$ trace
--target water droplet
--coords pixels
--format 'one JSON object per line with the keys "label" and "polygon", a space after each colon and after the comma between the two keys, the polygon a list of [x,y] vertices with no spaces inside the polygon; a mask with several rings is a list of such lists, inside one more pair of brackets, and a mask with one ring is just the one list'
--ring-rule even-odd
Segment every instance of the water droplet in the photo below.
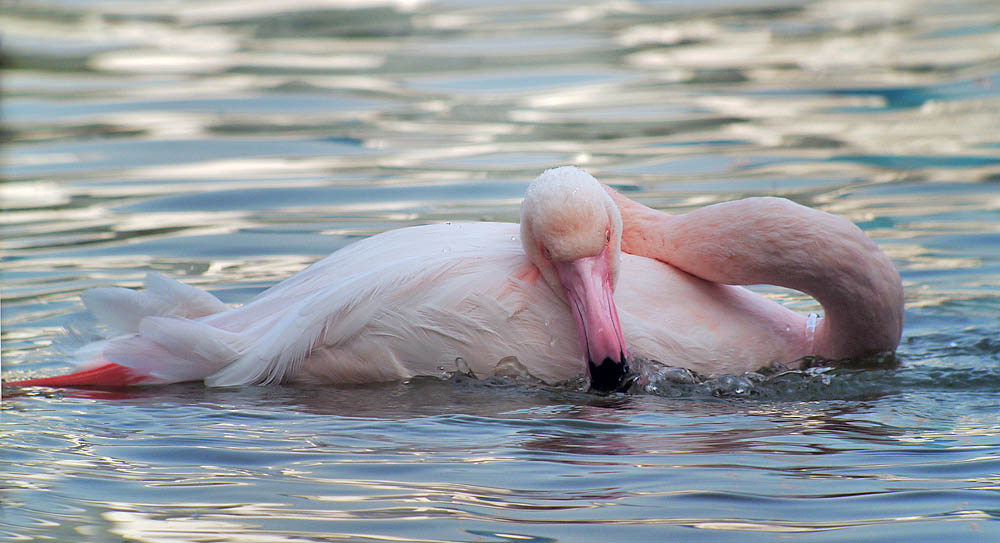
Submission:
{"label": "water droplet", "polygon": [[676,367],[667,367],[662,370],[662,378],[673,383],[684,384],[693,384],[698,382],[697,378],[691,371],[686,368]]}
{"label": "water droplet", "polygon": [[477,378],[475,374],[471,368],[468,364],[461,356],[455,359],[457,370],[461,373],[473,378]]}
{"label": "water droplet", "polygon": [[751,382],[743,376],[731,375],[724,375],[712,381],[712,395],[718,397],[745,396],[750,394],[754,388]]}
{"label": "water droplet", "polygon": [[516,236],[511,235],[513,236],[510,237],[511,241],[516,241],[517,237],[516,239]]}
{"label": "water droplet", "polygon": [[501,359],[497,364],[494,371],[494,375],[501,377],[512,377],[516,378],[523,377],[529,377],[530,375],[527,369],[519,361],[516,356],[509,356]]}

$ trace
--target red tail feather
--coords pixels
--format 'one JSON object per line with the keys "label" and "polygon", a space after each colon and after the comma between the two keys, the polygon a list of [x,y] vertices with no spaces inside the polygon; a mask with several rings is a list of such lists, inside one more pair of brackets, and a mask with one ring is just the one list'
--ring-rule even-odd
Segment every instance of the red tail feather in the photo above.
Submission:
{"label": "red tail feather", "polygon": [[61,387],[92,386],[119,387],[140,384],[149,380],[149,376],[145,375],[127,367],[112,363],[108,363],[98,367],[65,375],[24,380],[3,383],[7,386],[19,386],[23,387],[32,386]]}

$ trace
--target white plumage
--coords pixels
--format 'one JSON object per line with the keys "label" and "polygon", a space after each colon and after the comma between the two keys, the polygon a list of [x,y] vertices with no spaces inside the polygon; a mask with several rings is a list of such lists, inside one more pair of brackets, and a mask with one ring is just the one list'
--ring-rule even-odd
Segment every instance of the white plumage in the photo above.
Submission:
{"label": "white plumage", "polygon": [[[456,371],[459,357],[478,378],[493,376],[498,363],[513,356],[534,377],[552,383],[584,375],[586,364],[569,307],[542,281],[520,246],[518,225],[499,223],[454,223],[399,229],[362,240],[337,252],[265,292],[244,306],[193,319],[179,316],[205,306],[224,308],[190,296],[196,307],[158,303],[136,304],[136,298],[157,297],[162,289],[139,292],[120,288],[102,289],[102,297],[86,297],[88,309],[98,315],[114,314],[119,306],[151,309],[139,327],[139,335],[113,340],[104,348],[104,359],[156,377],[161,382],[200,380],[214,386],[287,382],[358,383],[391,380]],[[784,325],[802,328],[804,318],[741,288],[707,283],[654,260],[624,254],[616,299],[625,336],[633,354],[703,371],[742,371],[785,356]],[[750,324],[765,341],[732,332]],[[715,308],[729,312],[732,322],[714,322]],[[758,320],[743,306],[754,307],[773,318]],[[154,274],[147,281],[147,286],[173,281]],[[169,309],[169,317],[156,316],[159,309]]]}
{"label": "white plumage", "polygon": [[[504,223],[446,223],[393,230],[365,239],[340,250],[264,292],[240,308],[230,308],[211,295],[158,274],[150,274],[142,292],[119,288],[98,288],[83,295],[88,310],[123,335],[88,346],[80,373],[18,382],[23,385],[126,384],[202,380],[210,386],[282,383],[366,383],[467,370],[482,378],[519,366],[539,380],[553,383],[597,372],[606,391],[627,383],[620,352],[706,373],[733,373],[755,369],[772,361],[793,362],[808,354],[851,356],[896,348],[902,321],[902,289],[892,264],[862,232],[845,220],[777,199],[748,200],[738,205],[713,206],[685,216],[669,217],[605,190],[589,175],[572,167],[543,172],[526,195],[521,225]],[[732,283],[761,280],[809,291],[833,310],[826,319],[810,328],[805,317]],[[810,253],[820,240],[829,246]]]}

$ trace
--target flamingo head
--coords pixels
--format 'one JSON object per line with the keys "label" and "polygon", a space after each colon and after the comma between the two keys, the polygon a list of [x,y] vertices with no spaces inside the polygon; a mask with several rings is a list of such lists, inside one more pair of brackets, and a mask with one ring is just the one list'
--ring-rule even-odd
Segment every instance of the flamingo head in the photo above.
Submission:
{"label": "flamingo head", "polygon": [[592,389],[603,391],[621,390],[629,384],[630,376],[626,356],[627,351],[613,295],[617,279],[621,256],[622,217],[617,206],[594,177],[576,167],[566,166],[545,171],[528,187],[521,209],[521,239],[526,253],[554,292],[567,303],[576,321],[583,349],[587,357]]}

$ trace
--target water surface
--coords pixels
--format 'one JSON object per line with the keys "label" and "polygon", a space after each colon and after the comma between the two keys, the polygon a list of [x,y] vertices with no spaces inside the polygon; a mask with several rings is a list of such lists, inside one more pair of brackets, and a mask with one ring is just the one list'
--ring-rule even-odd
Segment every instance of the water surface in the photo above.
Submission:
{"label": "water surface", "polygon": [[[360,1],[338,4],[304,0],[285,2],[37,0],[3,3],[2,160],[2,352],[4,379],[57,373],[65,368],[65,351],[102,332],[82,310],[78,294],[97,285],[139,286],[147,271],[162,271],[238,304],[339,247],[390,228],[448,220],[516,220],[522,191],[543,168],[573,163],[651,206],[674,213],[745,196],[776,195],[850,218],[879,243],[900,270],[906,291],[906,322],[897,365],[755,376],[715,376],[689,384],[666,379],[630,394],[606,396],[524,382],[474,380],[458,375],[360,387],[249,387],[216,390],[187,384],[131,391],[4,391],[0,424],[0,540],[169,541],[906,541],[993,541],[1000,538],[1000,10],[996,2],[756,2],[752,0],[601,2]],[[811,299],[779,288],[760,291],[805,312],[819,309]]]}

